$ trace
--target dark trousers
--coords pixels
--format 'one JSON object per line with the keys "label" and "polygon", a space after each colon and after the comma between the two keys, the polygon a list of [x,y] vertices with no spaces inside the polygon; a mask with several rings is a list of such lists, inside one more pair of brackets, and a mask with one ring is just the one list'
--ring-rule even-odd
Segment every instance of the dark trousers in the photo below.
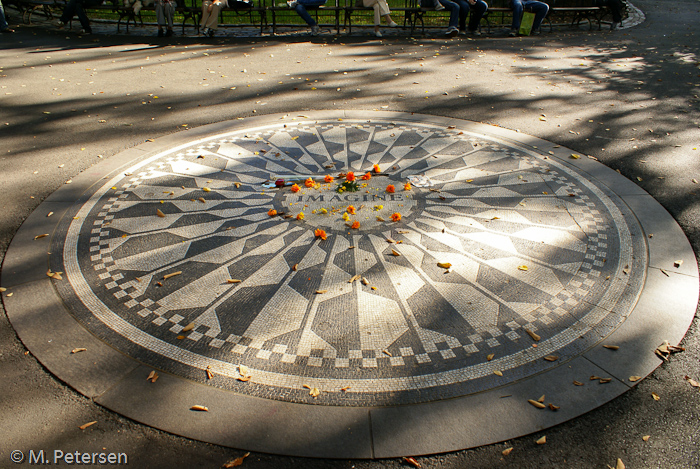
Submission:
{"label": "dark trousers", "polygon": [[624,8],[623,2],[620,0],[595,0],[595,6],[601,7],[606,6],[611,10],[612,18],[613,22],[618,23],[622,22],[622,12]]}
{"label": "dark trousers", "polygon": [[73,17],[77,15],[83,29],[87,32],[91,32],[91,29],[89,21],[84,9],[85,7],[96,6],[102,3],[102,0],[69,0],[60,19],[63,23],[67,23],[72,20]]}

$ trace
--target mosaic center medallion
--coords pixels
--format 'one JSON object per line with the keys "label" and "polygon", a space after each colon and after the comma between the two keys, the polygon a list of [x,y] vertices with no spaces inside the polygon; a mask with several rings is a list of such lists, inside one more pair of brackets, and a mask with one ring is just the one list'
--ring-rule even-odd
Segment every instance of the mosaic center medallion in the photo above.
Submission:
{"label": "mosaic center medallion", "polygon": [[[54,241],[51,269],[64,272],[68,281],[56,285],[77,320],[108,343],[151,366],[195,380],[250,395],[297,402],[338,405],[379,405],[423,402],[465,395],[503,385],[566,363],[601,341],[630,315],[643,284],[647,261],[642,232],[628,208],[610,190],[587,179],[576,169],[530,147],[459,129],[405,120],[299,120],[210,136],[151,155],[103,184],[61,224],[65,241]],[[321,390],[314,400],[304,386]],[[268,187],[278,179],[285,180],[282,187]]]}

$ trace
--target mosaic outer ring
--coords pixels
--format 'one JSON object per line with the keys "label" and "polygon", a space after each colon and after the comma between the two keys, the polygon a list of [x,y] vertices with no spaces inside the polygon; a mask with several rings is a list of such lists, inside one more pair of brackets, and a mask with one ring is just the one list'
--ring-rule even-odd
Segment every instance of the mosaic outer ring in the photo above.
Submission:
{"label": "mosaic outer ring", "polygon": [[[517,388],[561,374],[563,368],[573,368],[587,354],[593,353],[602,344],[602,339],[625,329],[626,319],[636,305],[649,269],[649,260],[655,256],[647,257],[648,244],[641,226],[625,200],[626,194],[617,194],[609,188],[611,185],[605,178],[622,178],[605,171],[604,178],[591,180],[589,164],[599,171],[602,165],[590,161],[569,158],[575,152],[525,136],[468,122],[424,116],[391,113],[344,113],[340,120],[337,113],[315,113],[294,122],[286,121],[286,129],[275,121],[284,116],[269,116],[257,120],[259,124],[225,130],[221,124],[197,130],[201,138],[174,136],[163,140],[163,151],[154,150],[139,158],[142,162],[135,165],[133,161],[112,177],[96,185],[65,213],[52,240],[52,252],[62,252],[63,256],[53,255],[48,258],[53,271],[65,271],[68,281],[53,283],[73,314],[90,332],[140,362],[188,380],[219,387],[227,399],[248,399],[244,395],[252,396],[253,398],[273,399],[287,406],[313,406],[314,413],[323,412],[324,406],[330,413],[340,405],[360,409],[388,406],[401,414],[402,410],[449,405],[468,399],[479,399],[504,387]],[[517,259],[506,267],[512,268],[526,262],[531,264],[529,274],[534,266],[544,264],[547,257],[570,256],[566,259],[574,262],[563,262],[562,264],[577,264],[575,271],[580,273],[582,264],[588,269],[583,277],[568,275],[562,280],[562,289],[549,292],[545,311],[560,310],[553,320],[542,315],[523,319],[532,309],[520,315],[519,309],[525,301],[505,301],[507,285],[511,281],[521,286],[514,288],[520,296],[544,291],[551,286],[545,282],[530,281],[529,289],[522,286],[522,272],[508,272],[509,280],[476,278],[472,282],[453,281],[461,286],[460,293],[477,285],[482,294],[469,297],[480,303],[478,309],[469,314],[459,311],[458,296],[441,286],[437,274],[425,270],[441,256],[431,257],[430,262],[423,262],[420,276],[424,286],[428,284],[441,293],[440,300],[463,317],[471,328],[462,334],[445,334],[448,329],[440,329],[439,339],[425,340],[426,334],[421,335],[420,330],[426,331],[426,322],[431,318],[417,318],[421,311],[419,303],[403,301],[402,315],[397,315],[398,322],[407,319],[406,310],[415,312],[412,324],[418,332],[409,338],[405,328],[397,331],[396,324],[388,324],[382,329],[360,316],[359,322],[343,324],[349,329],[354,327],[359,339],[336,340],[335,343],[327,339],[333,335],[324,335],[318,323],[311,323],[304,331],[311,331],[310,337],[321,337],[323,341],[314,343],[333,343],[331,353],[328,348],[308,346],[307,354],[297,354],[284,361],[277,362],[282,368],[264,367],[274,353],[280,358],[290,354],[286,351],[293,349],[298,351],[308,337],[302,331],[292,342],[286,344],[258,340],[258,347],[251,347],[257,338],[228,332],[228,338],[235,337],[223,354],[207,354],[206,348],[195,339],[206,338],[216,341],[217,337],[207,333],[207,324],[201,321],[191,331],[181,331],[193,318],[210,317],[198,310],[193,316],[161,311],[160,315],[151,310],[147,314],[167,324],[169,333],[157,338],[145,331],[146,327],[136,328],[111,310],[125,302],[132,302],[125,308],[132,311],[138,302],[138,309],[144,307],[144,299],[157,305],[165,296],[156,299],[141,295],[145,289],[129,296],[138,287],[137,283],[146,283],[149,290],[157,280],[147,281],[125,277],[123,268],[134,258],[143,262],[143,254],[153,251],[153,245],[166,251],[176,245],[172,240],[160,245],[152,238],[146,239],[147,249],[137,247],[124,251],[115,263],[114,245],[121,246],[120,236],[128,240],[134,234],[129,232],[129,228],[137,232],[148,217],[138,210],[144,203],[143,180],[153,180],[163,176],[156,173],[169,163],[173,169],[173,158],[168,163],[163,160],[181,151],[180,159],[174,163],[193,166],[199,159],[192,155],[203,152],[206,145],[216,139],[240,138],[249,143],[255,139],[248,135],[268,132],[261,140],[279,138],[279,133],[291,135],[289,129],[302,130],[299,139],[306,138],[303,130],[315,129],[311,132],[320,135],[319,128],[332,133],[335,129],[343,128],[347,138],[355,138],[348,130],[363,127],[374,135],[380,131],[420,134],[421,129],[433,134],[418,145],[405,144],[409,149],[391,145],[401,157],[374,161],[367,155],[383,153],[375,150],[366,152],[357,169],[364,171],[369,163],[388,163],[395,168],[383,180],[376,176],[368,190],[374,188],[379,193],[386,182],[403,182],[408,175],[430,173],[440,193],[415,187],[412,193],[420,200],[419,208],[402,223],[393,226],[372,226],[356,233],[343,225],[335,226],[331,222],[306,219],[311,228],[299,222],[296,226],[286,221],[272,220],[265,212],[268,208],[277,208],[279,212],[289,203],[289,197],[281,198],[282,190],[272,196],[258,195],[252,204],[218,209],[233,211],[234,215],[221,217],[224,220],[236,219],[241,213],[251,214],[256,231],[260,225],[273,226],[283,224],[288,231],[280,231],[282,239],[286,233],[292,233],[280,245],[305,246],[299,259],[303,263],[309,256],[313,257],[312,249],[319,249],[318,255],[330,257],[343,255],[353,243],[365,249],[357,249],[355,252],[372,253],[376,259],[383,259],[374,263],[381,264],[384,273],[394,269],[384,284],[378,283],[380,291],[392,286],[400,293],[396,278],[406,279],[406,273],[386,260],[388,250],[379,244],[386,243],[382,237],[405,241],[402,245],[391,245],[409,257],[421,248],[421,261],[437,250],[444,257],[445,254],[456,255],[460,253],[455,249],[443,249],[450,243],[441,238],[441,247],[437,249],[433,239],[448,232],[477,242],[476,247],[495,249],[489,252],[490,259],[479,259],[482,269],[499,265],[497,261],[503,257],[503,245],[514,245],[509,240],[531,236],[521,229],[513,229],[508,224],[522,228],[522,223],[538,224],[526,219],[500,221],[501,217],[495,211],[508,196],[493,194],[484,197],[483,191],[487,186],[491,191],[510,186],[522,186],[522,177],[536,179],[529,192],[519,193],[516,198],[530,203],[537,190],[549,187],[554,193],[552,198],[558,200],[571,196],[564,211],[573,223],[583,226],[578,244],[577,239],[569,239],[564,250],[537,253],[532,244],[517,245],[512,253]],[[472,216],[480,215],[479,232],[454,230],[455,225],[444,223],[431,232],[430,224],[435,225],[436,213],[441,211],[449,212],[439,199],[449,199],[448,204],[460,203],[462,200],[478,201],[480,211],[467,213]],[[466,149],[462,148],[452,154],[444,148],[424,152],[426,156],[405,158],[419,151],[435,147],[435,139],[446,138],[472,145],[484,154],[497,155],[484,158],[478,170],[487,173],[470,176],[473,165],[455,176],[454,162]],[[499,314],[503,314],[506,309],[512,317],[521,321],[510,320],[510,345],[501,344],[497,338],[505,336],[485,326],[480,311],[490,304],[484,297],[501,299]],[[199,230],[198,233],[212,234],[212,230],[201,226],[223,226],[204,215],[191,217],[195,220],[177,227],[179,234]],[[246,173],[238,168],[229,172],[240,185],[260,184],[263,175],[260,168],[246,161],[251,167]],[[337,275],[324,285],[324,274],[320,271],[321,283],[295,286],[296,292],[307,299],[306,307],[314,302],[312,291],[339,283]],[[212,185],[211,172],[201,174],[176,174],[183,188],[190,186],[187,181],[195,181],[193,188],[200,191],[204,184]],[[328,231],[335,247],[319,248],[320,241],[309,234],[310,230],[329,222]],[[213,284],[202,283],[201,279],[215,270],[210,269],[205,273],[186,278],[187,274],[180,276],[185,290],[189,284],[211,287]],[[208,256],[209,260],[230,248],[215,250],[221,246],[203,246],[197,253],[199,261]],[[474,443],[441,443],[422,452],[435,452],[473,445]],[[174,270],[163,270],[164,265],[170,268],[175,257],[160,263],[150,259],[158,276]],[[124,209],[110,211],[114,207],[103,202],[126,202],[131,215],[119,218]],[[183,336],[195,334],[193,347],[173,347]],[[239,363],[250,368],[253,379],[241,383]],[[105,226],[118,226],[127,230],[117,236],[103,235]],[[180,207],[187,214],[191,204],[196,203],[196,195],[210,196],[189,191],[195,202],[189,202],[183,198]],[[352,161],[347,140],[344,142],[347,146],[339,151],[349,166],[358,161]],[[139,180],[133,177],[143,164],[155,165]],[[257,332],[264,331],[281,318],[275,315],[271,320],[263,321]],[[324,391],[314,400],[303,386],[316,387]],[[266,244],[255,241],[241,249],[241,252],[253,251]],[[350,285],[358,298],[369,292],[369,286],[363,294],[359,282]],[[229,230],[251,233],[244,223],[229,227]],[[552,263],[537,274],[551,280]],[[414,161],[430,161],[431,156],[440,160],[437,165],[418,165]],[[264,305],[258,308],[258,316],[250,317],[246,326],[248,329],[264,311]],[[333,188],[318,188],[313,193],[317,197],[325,192],[330,195],[334,193]],[[215,371],[215,379],[208,380],[203,372],[208,366]],[[81,264],[78,253],[88,250],[92,256]],[[542,341],[534,342],[525,332],[530,331],[541,335]],[[503,225],[505,229],[485,229],[486,222]],[[148,210],[159,203],[159,197],[150,196]],[[381,145],[389,137],[372,139],[370,145]],[[592,271],[604,280],[586,282]],[[324,272],[337,267],[339,262],[323,264]],[[361,335],[369,330],[381,339],[364,338]],[[205,155],[204,162],[211,161],[220,149]],[[182,303],[173,303],[177,313],[186,310]],[[483,204],[483,200],[496,196],[497,204]],[[391,309],[391,298],[381,303],[384,310]],[[292,454],[314,455],[305,450],[294,450]],[[367,271],[348,269],[344,273],[350,275]],[[475,179],[492,183],[481,186],[473,184]],[[470,178],[470,183],[456,184],[457,179]],[[147,269],[139,269],[139,276],[152,274]],[[422,353],[428,361],[422,363],[415,358]],[[280,452],[263,444],[262,451]],[[215,194],[225,192],[225,188],[211,188]],[[580,245],[584,239],[586,247],[577,250],[570,247]],[[612,393],[615,395],[626,388],[623,384]],[[139,200],[129,205],[130,198],[136,194]],[[521,162],[510,167],[503,160]],[[318,271],[318,263],[304,273]],[[147,222],[158,221],[151,212]],[[609,236],[607,229],[613,227],[615,236]],[[95,275],[84,275],[90,266]],[[193,292],[178,295],[181,301]],[[127,283],[129,288],[119,288],[120,282]],[[411,236],[403,237],[401,231],[409,231]],[[283,368],[296,368],[296,371],[280,371]],[[581,206],[583,215],[574,214]],[[361,259],[354,257],[355,268]],[[544,360],[556,355],[556,361]],[[435,334],[437,325],[428,331]],[[295,262],[287,258],[288,267]],[[178,333],[180,338],[166,337]],[[307,167],[320,161],[309,161]],[[117,267],[108,270],[110,262]],[[594,204],[586,201],[597,197]],[[276,147],[292,149],[275,143]],[[298,164],[305,155],[296,158]],[[464,265],[461,274],[469,270]],[[475,196],[475,192],[482,191],[481,196]],[[224,321],[218,320],[220,330]],[[494,270],[503,273],[504,267]],[[458,366],[450,364],[462,360]],[[515,209],[509,215],[519,214]],[[527,358],[518,362],[518,356]],[[339,291],[337,296],[348,295]],[[259,287],[261,280],[253,282]],[[257,190],[250,190],[251,197]],[[479,316],[470,323],[472,316]],[[188,243],[188,251],[194,243]],[[506,321],[497,324],[501,328]],[[446,182],[445,176],[453,177]],[[285,297],[279,298],[284,305]],[[556,297],[563,292],[565,297]],[[171,291],[170,296],[179,294]],[[384,151],[384,157],[391,152]],[[397,276],[396,269],[402,274]],[[147,318],[153,324],[152,317]]]}

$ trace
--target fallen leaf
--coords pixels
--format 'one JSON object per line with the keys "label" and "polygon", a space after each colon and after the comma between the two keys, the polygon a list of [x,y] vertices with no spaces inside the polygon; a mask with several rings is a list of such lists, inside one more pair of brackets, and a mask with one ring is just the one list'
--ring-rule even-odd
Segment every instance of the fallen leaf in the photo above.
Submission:
{"label": "fallen leaf", "polygon": [[97,423],[97,421],[92,421],[79,426],[78,428],[82,430],[83,430]]}
{"label": "fallen leaf", "polygon": [[248,367],[244,365],[239,365],[239,374],[244,377],[250,376],[250,372]]}
{"label": "fallen leaf", "polygon": [[369,281],[364,277],[362,277],[361,281],[364,286],[365,284],[365,286],[369,285]]}
{"label": "fallen leaf", "polygon": [[617,460],[615,469],[625,469],[625,466],[623,462],[619,457]]}
{"label": "fallen leaf", "polygon": [[241,282],[241,280],[237,279],[229,279],[228,278],[227,283],[232,284],[242,283]]}
{"label": "fallen leaf", "polygon": [[237,467],[242,465],[245,458],[246,458],[250,455],[250,451],[244,454],[244,455],[237,458],[224,464],[222,467],[226,469],[231,469],[229,468]]}
{"label": "fallen leaf", "polygon": [[604,348],[612,350],[618,350],[619,348],[619,346],[613,345],[603,345]]}
{"label": "fallen leaf", "polygon": [[654,392],[651,393],[653,399],[656,401],[659,401],[660,400],[660,396]]}
{"label": "fallen leaf", "polygon": [[346,386],[342,388],[339,390],[342,392],[346,392],[352,387],[350,386]]}
{"label": "fallen leaf", "polygon": [[502,372],[498,370],[494,370],[493,373],[498,376],[501,377],[503,376],[503,373]]}
{"label": "fallen leaf", "polygon": [[541,445],[546,444],[546,436],[544,436],[542,437],[536,441],[536,444]]}
{"label": "fallen leaf", "polygon": [[541,403],[544,403],[545,399],[545,395],[542,395],[537,401]]}
{"label": "fallen leaf", "polygon": [[583,386],[584,384],[584,383],[574,380],[573,383],[574,385],[579,386]]}
{"label": "fallen leaf", "polygon": [[630,382],[634,382],[638,381],[643,378],[640,376],[631,376],[628,378]]}
{"label": "fallen leaf", "polygon": [[448,269],[452,266],[452,264],[448,262],[441,262],[437,263],[437,266],[441,268]]}
{"label": "fallen leaf", "polygon": [[392,251],[392,255],[397,256],[401,256],[401,254],[393,249],[390,251]]}
{"label": "fallen leaf", "polygon": [[599,381],[600,384],[603,384],[608,383],[612,381],[612,378],[601,378]]}
{"label": "fallen leaf", "polygon": [[528,269],[529,268],[525,265],[521,265],[517,267],[519,271],[520,270],[523,271],[527,271]]}
{"label": "fallen leaf", "polygon": [[411,457],[405,457],[404,456],[403,461],[412,466],[416,468],[421,468],[421,466],[415,458]]}
{"label": "fallen leaf", "polygon": [[678,268],[683,264],[683,260],[675,260],[673,266],[674,264],[674,267]]}
{"label": "fallen leaf", "polygon": [[360,279],[362,277],[359,275],[355,275],[349,279],[348,282],[349,283],[353,283],[355,281]]}
{"label": "fallen leaf", "polygon": [[159,209],[157,209],[157,216],[163,218],[165,217],[165,214]]}
{"label": "fallen leaf", "polygon": [[50,212],[47,214],[47,218],[48,217],[52,216],[54,212]]}
{"label": "fallen leaf", "polygon": [[209,410],[206,406],[198,405],[194,405],[189,409],[195,411],[208,412]]}
{"label": "fallen leaf", "polygon": [[559,357],[555,355],[548,355],[544,357],[544,360],[552,362],[558,360]]}
{"label": "fallen leaf", "polygon": [[214,375],[212,371],[211,370],[210,366],[208,365],[205,371],[208,379],[213,379]]}
{"label": "fallen leaf", "polygon": [[4,287],[0,287],[0,292],[5,292],[7,289]]}
{"label": "fallen leaf", "polygon": [[323,294],[328,292],[328,290],[316,290],[316,292],[314,293],[319,294]]}
{"label": "fallen leaf", "polygon": [[528,399],[528,402],[532,405],[537,408],[542,409],[546,408],[545,404],[542,403],[538,401],[530,399]]}
{"label": "fallen leaf", "polygon": [[159,376],[155,370],[152,370],[149,374],[147,378],[147,380],[151,382],[151,383],[155,383]]}
{"label": "fallen leaf", "polygon": [[292,271],[297,271],[298,267],[299,264],[297,263],[292,266]]}
{"label": "fallen leaf", "polygon": [[36,236],[35,235],[34,240],[42,239],[41,238],[47,237],[50,235],[48,234],[41,234]]}
{"label": "fallen leaf", "polygon": [[487,361],[491,361],[495,356],[495,354],[491,353],[492,354],[488,354],[486,358],[487,358]]}
{"label": "fallen leaf", "polygon": [[579,159],[580,157],[580,155],[575,154],[571,154],[570,157],[572,159]]}
{"label": "fallen leaf", "polygon": [[320,390],[314,387],[310,390],[309,395],[310,395],[314,398],[318,397],[320,394]]}
{"label": "fallen leaf", "polygon": [[528,329],[524,329],[527,334],[530,335],[531,338],[536,341],[538,341],[542,338],[539,335],[532,331]]}
{"label": "fallen leaf", "polygon": [[686,375],[684,378],[691,386],[696,387],[700,387],[700,383],[692,379],[688,376]]}
{"label": "fallen leaf", "polygon": [[513,450],[513,446],[502,451],[502,455],[505,456],[509,455]]}
{"label": "fallen leaf", "polygon": [[74,354],[88,350],[85,348],[79,347],[81,348],[74,348],[71,352],[71,354]]}
{"label": "fallen leaf", "polygon": [[666,361],[672,352],[673,353],[685,351],[685,348],[681,347],[675,346],[670,345],[666,339],[662,344],[655,349],[655,354]]}
{"label": "fallen leaf", "polygon": [[557,406],[551,403],[548,406],[552,411],[556,411],[560,409],[560,406]]}
{"label": "fallen leaf", "polygon": [[164,276],[163,279],[166,280],[168,279],[182,274],[182,271],[176,271],[178,272],[171,273]]}
{"label": "fallen leaf", "polygon": [[645,442],[649,440],[650,439],[650,435],[646,435],[642,437],[643,441],[645,441]]}

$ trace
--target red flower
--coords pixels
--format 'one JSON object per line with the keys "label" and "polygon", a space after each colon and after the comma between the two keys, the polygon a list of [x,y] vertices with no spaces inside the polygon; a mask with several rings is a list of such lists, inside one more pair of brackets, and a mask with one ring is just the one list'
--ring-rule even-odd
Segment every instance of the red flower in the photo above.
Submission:
{"label": "red flower", "polygon": [[334,178],[334,177],[330,175],[326,175],[324,179],[326,183],[329,183],[333,182]]}
{"label": "red flower", "polygon": [[321,229],[316,229],[314,233],[314,235],[318,238],[322,238],[320,239],[325,240],[327,239],[327,235],[325,231]]}
{"label": "red flower", "polygon": [[360,222],[358,221],[354,221],[351,226],[351,229],[359,229],[360,227]]}
{"label": "red flower", "polygon": [[346,180],[350,182],[356,181],[354,180],[356,179],[354,173],[354,172],[348,172],[346,176]]}
{"label": "red flower", "polygon": [[300,191],[300,187],[296,184],[295,184],[291,186],[291,190],[294,194],[295,193]]}
{"label": "red flower", "polygon": [[356,210],[354,206],[350,205],[352,206],[348,206],[346,210],[349,214],[355,214]]}
{"label": "red flower", "polygon": [[393,222],[397,222],[401,220],[402,217],[400,213],[393,213],[390,217]]}
{"label": "red flower", "polygon": [[395,188],[394,185],[388,185],[386,188],[386,192],[389,193],[393,193],[395,192]]}
{"label": "red flower", "polygon": [[369,180],[371,179],[371,175],[368,171],[365,175],[361,176],[361,179],[364,180]]}

